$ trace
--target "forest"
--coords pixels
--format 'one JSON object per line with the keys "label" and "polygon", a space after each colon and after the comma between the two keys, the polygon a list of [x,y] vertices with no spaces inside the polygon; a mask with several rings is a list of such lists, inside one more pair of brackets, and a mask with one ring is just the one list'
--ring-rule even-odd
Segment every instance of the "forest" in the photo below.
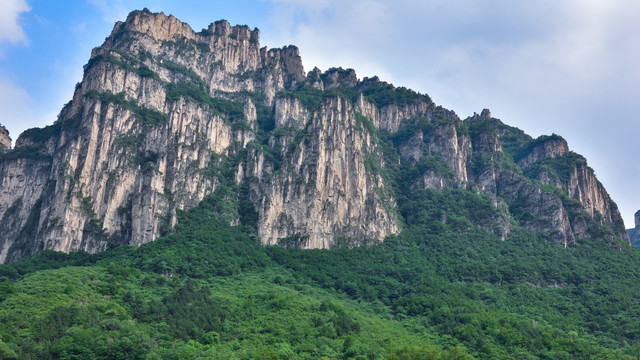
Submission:
{"label": "forest", "polygon": [[[521,359],[640,359],[640,304],[639,300],[640,253],[628,245],[584,238],[568,249],[516,227],[505,241],[478,229],[468,217],[492,216],[489,198],[459,190],[421,190],[410,200],[400,201],[402,214],[412,213],[403,232],[378,244],[322,250],[303,250],[278,246],[262,247],[253,225],[231,226],[219,217],[219,191],[191,210],[180,213],[180,221],[173,233],[140,247],[125,246],[94,254],[79,252],[66,254],[49,251],[0,268],[0,359],[471,359],[476,358]],[[445,213],[449,221],[434,221]]]}

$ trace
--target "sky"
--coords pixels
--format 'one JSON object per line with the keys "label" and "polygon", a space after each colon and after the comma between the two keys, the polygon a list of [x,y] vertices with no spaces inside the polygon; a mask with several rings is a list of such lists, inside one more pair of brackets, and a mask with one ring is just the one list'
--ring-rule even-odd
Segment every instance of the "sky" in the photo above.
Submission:
{"label": "sky", "polygon": [[75,84],[82,79],[82,66],[88,61],[91,49],[100,45],[118,20],[124,20],[131,10],[147,7],[152,11],[172,14],[198,31],[217,20],[226,19],[232,24],[244,24],[261,29],[261,44],[270,48],[293,44],[299,47],[305,69],[339,67],[355,69],[358,77],[379,76],[382,80],[428,94],[436,103],[454,111],[463,119],[485,108],[491,109],[492,115],[534,137],[555,133],[564,137],[572,150],[584,156],[621,210],[627,228],[634,227],[633,215],[640,207],[640,164],[636,151],[640,128],[640,65],[640,28],[637,24],[640,0],[539,0],[535,1],[489,0],[199,0],[0,0],[0,122],[8,128],[14,141],[24,129],[52,124],[63,105],[71,99]]}

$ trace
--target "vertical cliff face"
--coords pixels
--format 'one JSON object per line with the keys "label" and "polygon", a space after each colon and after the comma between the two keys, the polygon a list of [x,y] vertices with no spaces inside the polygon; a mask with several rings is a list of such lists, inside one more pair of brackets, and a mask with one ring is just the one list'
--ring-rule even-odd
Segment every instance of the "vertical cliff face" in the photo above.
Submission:
{"label": "vertical cliff face", "polygon": [[361,94],[356,100],[355,105],[358,111],[363,115],[371,120],[376,128],[383,129],[393,132],[398,131],[402,119],[409,119],[415,117],[427,116],[428,112],[433,112],[433,104],[422,99],[411,103],[400,104],[394,103],[384,104],[377,106],[373,103],[369,101]]}
{"label": "vertical cliff face", "polygon": [[[360,121],[349,101],[339,97],[330,97],[324,101],[307,122],[302,121],[309,117],[307,110],[288,112],[292,120],[285,123],[278,121],[281,125],[276,129],[285,132],[279,139],[272,137],[269,142],[278,142],[282,152],[283,162],[278,170],[265,178],[259,170],[251,173],[258,178],[256,197],[259,196],[259,216],[258,233],[264,243],[269,244],[283,243],[306,248],[329,248],[342,237],[357,241],[380,240],[399,231],[399,219],[393,211],[396,205],[382,176],[376,169],[381,158],[375,143],[376,139]],[[281,99],[280,103],[297,103]],[[258,159],[265,155],[257,152]]]}
{"label": "vertical cliff face", "polygon": [[[165,222],[172,225],[176,222],[175,211],[193,206],[218,188],[219,180],[212,170],[217,158],[235,153],[253,139],[256,117],[255,108],[248,97],[210,97],[222,92],[259,91],[266,95],[266,103],[272,102],[277,91],[293,84],[303,76],[300,58],[296,48],[274,49],[259,48],[259,32],[242,26],[231,27],[225,20],[214,24],[200,33],[195,33],[190,27],[171,16],[134,11],[124,23],[117,23],[111,35],[102,46],[93,50],[81,84],[55,124],[45,129],[34,129],[21,136],[12,155],[19,159],[2,161],[3,191],[0,208],[3,214],[10,210],[10,216],[0,215],[3,227],[13,230],[0,235],[0,261],[5,262],[45,249],[64,251],[83,250],[92,252],[123,243],[139,245],[157,238]],[[31,238],[29,244],[16,242],[16,233],[24,232],[27,224]]]}
{"label": "vertical cliff face", "polygon": [[16,158],[18,159],[4,160],[0,165],[0,220],[3,230],[1,236],[4,241],[0,250],[0,264],[10,259],[9,250],[13,247],[12,252],[16,259],[32,253],[33,237],[39,227],[43,227],[46,232],[50,225],[54,225],[55,219],[45,223],[39,220],[42,209],[42,198],[43,192],[51,190],[51,184],[48,178],[52,163],[46,159],[30,159]]}
{"label": "vertical cliff face", "polygon": [[490,117],[490,112],[485,109],[481,115],[475,115],[465,120],[471,131],[473,144],[472,181],[480,192],[502,199],[509,205],[511,215],[521,225],[527,229],[566,246],[575,244],[578,238],[593,237],[619,238],[629,243],[619,211],[582,156],[570,152],[566,141],[557,135],[543,136],[537,139],[532,139],[521,131],[503,124],[499,121]]}
{"label": "vertical cliff face", "polygon": [[551,137],[543,136],[536,140],[519,160],[517,163],[523,170],[525,170],[538,161],[544,159],[551,159],[562,156],[567,155],[569,151],[568,145],[564,139],[556,135],[552,135]]}
{"label": "vertical cliff face", "polygon": [[[587,237],[592,232],[600,233],[599,227],[606,227],[609,236],[621,238],[624,242],[629,242],[619,210],[595,175],[592,169],[588,167],[585,158],[570,151],[565,140],[555,134],[551,136],[542,136],[520,150],[518,163],[526,175],[539,181],[543,184],[552,186],[558,189],[570,199],[559,197],[567,214],[572,231],[576,237]],[[585,219],[584,213],[588,215]]]}
{"label": "vertical cliff face", "polygon": [[9,262],[45,249],[94,252],[122,244],[141,245],[162,235],[178,222],[178,210],[191,208],[207,197],[215,199],[218,219],[252,227],[264,243],[306,248],[326,248],[379,241],[411,224],[414,194],[428,198],[437,193],[449,198],[450,204],[467,201],[490,215],[460,214],[460,210],[441,209],[432,221],[445,223],[467,215],[470,225],[506,240],[512,227],[517,225],[569,247],[583,237],[626,237],[617,208],[582,157],[569,151],[566,141],[555,135],[534,140],[521,131],[504,125],[487,110],[462,122],[454,112],[435,105],[428,96],[382,82],[376,77],[359,80],[354,71],[333,68],[325,72],[315,69],[305,76],[297,47],[270,49],[259,47],[259,31],[218,21],[198,33],[172,16],[135,10],[124,22],[118,22],[103,44],[93,50],[82,81],[54,124],[22,133],[11,150],[7,132],[0,130],[0,262]]}
{"label": "vertical cliff face", "polygon": [[0,151],[5,150],[10,150],[11,148],[11,139],[9,136],[9,132],[1,123],[0,126]]}

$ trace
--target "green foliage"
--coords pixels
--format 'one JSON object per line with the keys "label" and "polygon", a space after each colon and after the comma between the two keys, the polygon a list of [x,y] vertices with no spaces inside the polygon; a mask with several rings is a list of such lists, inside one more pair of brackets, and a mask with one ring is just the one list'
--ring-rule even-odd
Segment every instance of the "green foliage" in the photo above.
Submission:
{"label": "green foliage", "polygon": [[41,147],[29,146],[20,146],[5,152],[0,152],[0,162],[6,161],[10,161],[18,159],[31,159],[44,161],[49,163],[52,159],[52,156],[43,153]]}
{"label": "green foliage", "polygon": [[[254,195],[249,183],[235,184],[235,172],[249,151],[233,144],[227,154],[212,154],[208,168],[196,170],[216,180],[216,191],[189,211],[177,211],[179,224],[164,237],[139,247],[126,246],[91,255],[79,251],[68,255],[49,251],[0,268],[0,357],[27,359],[184,359],[191,358],[252,359],[438,359],[632,358],[640,355],[640,305],[636,299],[640,288],[640,253],[621,244],[578,238],[579,246],[566,249],[522,229],[516,222],[511,223],[510,236],[503,241],[492,234],[494,225],[507,211],[487,196],[460,189],[434,190],[416,186],[429,171],[450,182],[456,177],[441,156],[426,154],[409,165],[401,163],[397,148],[419,132],[428,137],[442,119],[410,118],[396,134],[376,129],[364,115],[355,112],[356,122],[371,135],[379,151],[365,156],[366,169],[383,177],[387,186],[376,191],[384,203],[395,198],[404,231],[373,247],[364,240],[342,238],[344,245],[330,250],[298,250],[308,237],[302,233],[279,240],[279,246],[263,247],[257,235],[258,216],[249,195]],[[245,128],[242,102],[250,97],[259,115],[255,141],[250,144],[278,169],[283,157],[291,155],[309,137],[305,129],[275,128],[274,107],[266,105],[264,95],[249,92],[212,99],[203,80],[193,71],[176,64],[164,63],[181,81],[166,85],[169,103],[181,97],[200,103],[231,120],[236,128]],[[321,91],[301,84],[300,90],[278,94],[296,97],[311,111],[318,109],[326,97],[340,96],[353,102],[360,93],[379,106],[431,100],[426,96],[373,79],[364,80],[357,89],[340,88]],[[455,125],[472,136],[497,134],[510,157],[531,144],[528,137],[493,118]],[[141,107],[119,94],[89,91],[86,96],[131,110],[146,126],[166,123],[166,115]],[[543,169],[563,180],[581,158],[571,155],[534,164],[528,177]],[[19,240],[33,238],[41,219],[39,201],[19,234]],[[571,217],[580,216],[578,204],[559,189],[529,181],[560,198]],[[91,219],[84,230],[99,235],[103,233],[89,197],[77,194]],[[125,151],[136,148],[143,137],[130,135],[116,139],[114,144]],[[161,153],[134,154],[143,168],[155,165]],[[117,60],[150,78],[154,75],[122,53]],[[29,136],[42,140],[62,129],[35,129]],[[525,206],[508,208],[518,220],[530,217]],[[475,157],[474,167],[479,171],[495,158]],[[605,228],[593,226],[593,235],[610,236]],[[12,251],[28,251],[23,240]],[[80,115],[67,119],[67,123],[76,124]],[[502,166],[513,166],[508,156]],[[19,207],[7,209],[8,217]],[[129,205],[117,211],[127,214]],[[347,77],[347,70],[334,70]],[[352,248],[354,241],[365,245]]]}
{"label": "green foliage", "polygon": [[72,116],[66,116],[66,112],[63,117],[62,111],[58,121],[61,122],[61,131],[70,131],[74,130],[78,128],[81,122],[84,109],[84,105]]}
{"label": "green foliage", "polygon": [[307,243],[309,237],[310,236],[297,233],[296,234],[283,238],[278,239],[278,244],[285,247],[290,247],[303,248],[306,243]]}
{"label": "green foliage", "polygon": [[398,147],[400,143],[401,144],[406,142],[418,132],[420,132],[424,135],[430,134],[435,127],[433,122],[426,118],[419,118],[415,119],[411,119],[403,121],[399,129],[396,133],[387,135],[393,141],[394,147]]}
{"label": "green foliage", "polygon": [[564,140],[560,135],[553,134],[549,136],[547,135],[543,135],[535,139],[531,140],[522,146],[513,156],[515,161],[518,161],[529,154],[533,148],[546,142],[551,141]]}
{"label": "green foliage", "polygon": [[118,105],[125,109],[132,111],[139,120],[146,126],[158,126],[164,124],[168,121],[167,115],[159,111],[152,109],[140,106],[134,100],[126,100],[124,93],[120,93],[114,94],[108,91],[106,92],[99,92],[95,90],[90,90],[85,93],[85,97],[95,99],[102,102],[111,103]]}
{"label": "green foliage", "polygon": [[258,126],[258,132],[257,137],[263,140],[258,142],[262,143],[267,137],[267,134],[275,129],[275,103],[273,106],[269,106],[265,105],[266,100],[266,96],[264,94],[256,92],[244,92],[242,94],[250,98],[252,102],[256,108],[256,114]]}
{"label": "green foliage", "polygon": [[363,125],[365,129],[366,129],[372,134],[376,134],[379,132],[378,131],[375,127],[372,121],[360,113],[356,111],[355,112],[354,111],[355,115],[357,121]]}
{"label": "green foliage", "polygon": [[563,186],[568,185],[573,171],[578,167],[586,167],[587,165],[586,159],[580,155],[573,152],[570,152],[566,155],[553,158],[546,157],[538,161],[524,171],[524,175],[536,179],[540,172],[545,171],[552,177],[558,179]]}
{"label": "green foliage", "polygon": [[[245,227],[232,227],[218,221],[222,198],[208,200],[192,210],[181,214],[178,227],[172,235],[137,248],[120,248],[95,255],[47,252],[0,268],[0,274],[9,278],[0,289],[0,339],[21,358],[39,358],[71,356],[108,358],[124,350],[131,358],[156,355],[162,358],[179,358],[188,354],[203,356],[213,352],[228,358],[250,358],[268,354],[304,358],[360,356],[393,359],[432,358],[468,358],[470,353],[480,358],[558,358],[591,358],[601,354],[619,358],[633,350],[629,345],[640,332],[639,308],[635,301],[640,256],[637,252],[622,253],[597,240],[583,240],[580,247],[567,249],[538,240],[532,234],[516,229],[507,242],[482,233],[464,219],[485,223],[495,210],[488,199],[460,190],[416,193],[413,200],[403,205],[409,227],[401,234],[377,246],[308,251],[261,246]],[[18,332],[30,328],[24,337],[7,336]]]}
{"label": "green foliage", "polygon": [[[96,65],[102,63],[107,63],[115,65],[127,71],[138,74],[143,78],[150,78],[160,82],[159,75],[143,64],[135,57],[121,50],[115,50],[115,49],[108,52],[94,56],[89,61],[84,67],[84,72],[86,73]],[[115,57],[112,53],[120,55]]]}
{"label": "green foliage", "polygon": [[174,83],[167,84],[166,90],[167,102],[175,102],[180,97],[184,97],[211,108],[215,113],[220,115],[224,114],[230,121],[235,123],[244,119],[244,112],[242,104],[221,98],[213,98],[209,96],[205,88],[191,82],[183,82],[178,84]]}
{"label": "green foliage", "polygon": [[42,128],[31,128],[24,131],[21,135],[22,138],[28,139],[34,143],[39,144],[43,144],[50,139],[55,136],[59,136],[61,129],[61,122],[57,122],[53,124]]}
{"label": "green foliage", "polygon": [[399,106],[407,105],[415,102],[419,100],[423,100],[428,104],[432,102],[432,101],[428,95],[418,93],[410,89],[403,87],[395,87],[391,84],[381,81],[376,77],[371,78],[365,78],[361,87],[361,92],[367,99],[381,108],[391,104],[395,104]]}
{"label": "green foliage", "polygon": [[162,66],[175,73],[181,74],[187,78],[193,83],[202,89],[206,89],[206,85],[200,76],[194,71],[188,68],[169,61],[163,61]]}
{"label": "green foliage", "polygon": [[313,87],[308,85],[303,85],[296,90],[290,91],[284,90],[280,92],[279,96],[288,97],[286,96],[295,98],[299,100],[303,106],[311,111],[315,111],[319,108],[321,103],[324,98],[324,92]]}
{"label": "green foliage", "polygon": [[486,119],[482,118],[465,120],[465,125],[469,127],[470,134],[474,137],[481,133],[499,134],[500,142],[504,152],[512,157],[517,157],[522,148],[531,142],[532,138],[520,129],[506,125],[499,120],[494,118]]}
{"label": "green foliage", "polygon": [[217,299],[212,298],[210,289],[206,286],[202,286],[193,280],[188,280],[171,294],[160,299],[148,302],[141,298],[131,295],[133,316],[141,322],[152,323],[166,323],[165,331],[174,338],[187,341],[191,339],[203,339],[207,333],[223,331],[222,325],[226,317],[226,313]]}

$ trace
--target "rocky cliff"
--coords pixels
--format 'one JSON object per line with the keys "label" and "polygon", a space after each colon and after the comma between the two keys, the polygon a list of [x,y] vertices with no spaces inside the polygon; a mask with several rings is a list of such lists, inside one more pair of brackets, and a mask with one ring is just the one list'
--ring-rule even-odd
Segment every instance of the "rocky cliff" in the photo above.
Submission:
{"label": "rocky cliff", "polygon": [[0,151],[5,150],[10,150],[11,148],[11,138],[9,137],[9,133],[7,129],[1,124],[0,125]]}
{"label": "rocky cliff", "polygon": [[640,249],[640,210],[634,214],[634,228],[626,230],[630,238],[631,245],[635,247]]}
{"label": "rocky cliff", "polygon": [[[9,262],[45,249],[98,251],[122,244],[139,245],[156,239],[177,224],[179,211],[196,205],[206,198],[215,203],[216,216],[223,220],[252,227],[263,243],[308,248],[329,248],[337,244],[349,246],[382,240],[407,226],[406,204],[413,191],[470,192],[487,201],[493,214],[490,220],[470,220],[475,227],[507,240],[511,227],[519,226],[567,246],[586,236],[628,239],[617,209],[582,157],[570,152],[565,141],[556,136],[535,139],[492,118],[488,109],[462,122],[454,112],[435,105],[428,96],[382,82],[376,77],[359,80],[353,70],[333,69],[304,73],[298,48],[267,49],[259,46],[259,31],[218,21],[198,33],[172,16],[135,10],[124,22],[118,22],[104,43],[93,51],[72,100],[63,108],[57,121],[46,128],[26,130],[18,139],[14,148],[0,155],[0,262]],[[443,213],[440,221],[448,221],[452,214]]]}

